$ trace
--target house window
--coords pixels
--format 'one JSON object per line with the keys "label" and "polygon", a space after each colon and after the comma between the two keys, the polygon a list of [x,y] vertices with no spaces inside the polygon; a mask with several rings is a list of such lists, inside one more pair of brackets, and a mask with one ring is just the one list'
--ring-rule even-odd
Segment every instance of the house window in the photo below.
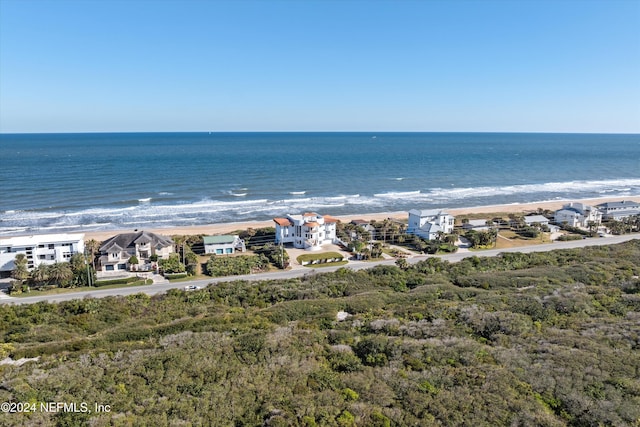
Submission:
{"label": "house window", "polygon": [[38,244],[38,248],[43,248],[46,246],[44,244],[40,244],[39,246]]}
{"label": "house window", "polygon": [[124,264],[118,264],[118,270],[126,270],[126,264],[122,263]]}
{"label": "house window", "polygon": [[233,249],[231,248],[226,248],[225,251],[227,254],[231,254],[233,253]]}
{"label": "house window", "polygon": [[56,245],[52,244],[48,244],[48,249],[54,249],[54,246]]}
{"label": "house window", "polygon": [[42,260],[46,259],[46,256],[44,255],[39,255],[39,259]]}
{"label": "house window", "polygon": [[106,265],[105,268],[106,271],[114,271],[114,266],[112,265]]}
{"label": "house window", "polygon": [[223,249],[216,249],[216,254],[223,254]]}

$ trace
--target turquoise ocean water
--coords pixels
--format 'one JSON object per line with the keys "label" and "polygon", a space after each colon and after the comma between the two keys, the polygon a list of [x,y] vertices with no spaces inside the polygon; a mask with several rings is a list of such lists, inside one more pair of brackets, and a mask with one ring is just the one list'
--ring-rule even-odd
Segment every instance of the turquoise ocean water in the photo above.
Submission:
{"label": "turquoise ocean water", "polygon": [[124,133],[116,134],[0,134],[0,236],[23,233],[163,227],[254,220],[267,220],[274,216],[311,210],[334,215],[541,201],[578,198],[613,197],[627,198],[640,196],[640,135],[577,134],[464,133]]}

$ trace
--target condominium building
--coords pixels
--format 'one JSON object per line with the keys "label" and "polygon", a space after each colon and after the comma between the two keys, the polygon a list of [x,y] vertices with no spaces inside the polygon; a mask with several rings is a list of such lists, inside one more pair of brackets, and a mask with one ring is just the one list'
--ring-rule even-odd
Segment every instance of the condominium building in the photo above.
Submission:
{"label": "condominium building", "polygon": [[32,270],[41,264],[53,264],[57,262],[68,262],[73,254],[84,252],[84,234],[45,234],[41,235],[33,235],[12,237],[0,239],[0,274],[7,275],[7,272],[11,272],[15,267],[14,261],[17,254],[21,253],[26,256],[28,270]]}

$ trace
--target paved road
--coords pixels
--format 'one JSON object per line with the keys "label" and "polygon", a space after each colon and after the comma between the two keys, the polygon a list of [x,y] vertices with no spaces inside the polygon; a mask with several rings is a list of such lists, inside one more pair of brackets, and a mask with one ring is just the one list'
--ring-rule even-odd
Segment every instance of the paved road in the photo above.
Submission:
{"label": "paved road", "polygon": [[[334,271],[342,267],[325,267],[314,270],[306,268],[300,268],[284,271],[218,278],[214,278],[184,282],[101,290],[100,289],[70,293],[30,297],[12,297],[0,292],[0,304],[30,304],[44,301],[51,302],[58,302],[89,297],[96,298],[111,296],[144,293],[150,295],[162,294],[171,289],[182,289],[187,285],[205,286],[216,283],[240,280],[272,280],[299,277],[316,272],[327,272]],[[495,256],[503,252],[520,252],[524,253],[541,252],[559,249],[574,248],[622,243],[631,240],[640,238],[640,234],[636,233],[627,235],[602,238],[593,238],[581,240],[537,245],[505,249],[488,250],[477,252],[461,252],[438,257],[451,262],[456,262],[468,257],[477,256]],[[352,261],[348,263],[348,268],[355,270],[370,268],[379,265],[394,265],[395,260],[383,260],[385,261],[372,262]],[[415,263],[430,257],[426,255],[422,256],[415,256],[406,260],[410,263]]]}

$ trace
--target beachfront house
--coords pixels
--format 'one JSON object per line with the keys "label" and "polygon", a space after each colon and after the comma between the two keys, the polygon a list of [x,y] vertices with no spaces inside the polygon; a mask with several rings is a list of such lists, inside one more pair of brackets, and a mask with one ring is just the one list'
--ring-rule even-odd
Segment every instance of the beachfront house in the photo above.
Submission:
{"label": "beachfront house", "polygon": [[582,203],[572,202],[573,203],[566,204],[559,210],[555,211],[554,222],[559,225],[563,225],[565,224],[574,227],[588,228],[591,223],[600,224],[602,219],[602,212],[596,208]]}
{"label": "beachfront house", "polygon": [[336,225],[339,220],[327,215],[320,215],[316,213],[306,213],[299,215],[290,215],[274,218],[276,231],[275,236],[275,244],[293,244],[293,247],[308,250],[319,250],[324,244],[336,243]]}
{"label": "beachfront house", "polygon": [[549,219],[542,215],[527,215],[529,216],[524,216],[524,221],[527,226],[534,226],[534,224],[538,224],[541,226],[549,226]]}
{"label": "beachfront house", "polygon": [[419,210],[415,209],[408,212],[408,224],[407,233],[416,235],[428,240],[435,240],[442,234],[449,234],[453,232],[454,228],[455,217],[441,210]]}
{"label": "beachfront house", "polygon": [[[100,270],[103,272],[109,272],[131,270],[147,271],[153,269],[151,258],[155,256],[159,259],[168,257],[174,250],[174,243],[171,238],[153,233],[144,231],[139,232],[118,234],[103,242],[99,249],[100,253]],[[133,266],[129,265],[129,261],[133,255],[137,258],[138,264]]]}
{"label": "beachfront house", "polygon": [[624,200],[616,202],[606,202],[595,206],[602,212],[602,218],[609,220],[621,220],[636,215],[640,215],[640,203],[629,200]]}
{"label": "beachfront house", "polygon": [[230,255],[235,253],[236,251],[245,252],[246,248],[244,240],[240,239],[238,235],[217,235],[215,236],[204,236],[203,241],[206,254],[210,254],[221,255],[225,254]]}
{"label": "beachfront house", "polygon": [[[369,232],[371,236],[371,240],[375,240],[375,235],[376,229],[372,226],[370,221],[362,219],[353,219],[350,223],[356,226],[360,227],[367,232]],[[352,237],[356,237],[353,234]]]}
{"label": "beachfront house", "polygon": [[494,224],[490,220],[486,219],[471,219],[466,221],[462,225],[462,229],[466,231],[472,230],[481,231],[486,231],[491,227],[487,224]]}
{"label": "beachfront house", "polygon": [[32,270],[42,264],[53,264],[59,262],[68,262],[73,254],[84,252],[84,234],[48,234],[44,235],[35,235],[12,237],[0,239],[0,276],[7,276],[15,267],[14,261],[17,254],[21,253],[26,256],[28,270]]}

